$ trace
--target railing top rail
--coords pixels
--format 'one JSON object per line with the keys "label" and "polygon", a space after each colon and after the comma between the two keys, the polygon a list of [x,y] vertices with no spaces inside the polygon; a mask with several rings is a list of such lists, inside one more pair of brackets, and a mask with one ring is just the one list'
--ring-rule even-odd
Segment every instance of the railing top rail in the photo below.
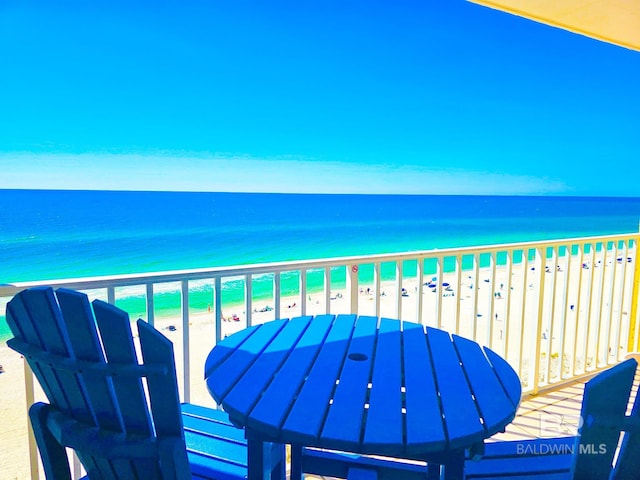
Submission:
{"label": "railing top rail", "polygon": [[567,238],[537,241],[437,249],[370,255],[364,255],[243,265],[214,267],[208,268],[127,274],[92,277],[33,281],[19,282],[0,284],[0,297],[12,296],[26,288],[43,285],[81,289],[96,289],[110,287],[122,287],[136,285],[163,283],[237,276],[311,269],[358,264],[368,264],[463,255],[493,253],[501,251],[551,247],[558,245],[581,245],[613,241],[640,240],[640,232],[635,233],[617,234],[600,236]]}

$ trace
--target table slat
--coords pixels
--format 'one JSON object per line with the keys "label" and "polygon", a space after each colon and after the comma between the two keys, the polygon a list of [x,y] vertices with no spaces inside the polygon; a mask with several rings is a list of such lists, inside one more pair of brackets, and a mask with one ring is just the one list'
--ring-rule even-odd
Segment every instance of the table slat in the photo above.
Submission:
{"label": "table slat", "polygon": [[205,378],[208,378],[212,371],[219,367],[242,343],[258,329],[262,325],[258,325],[245,329],[241,330],[222,340],[209,354],[205,362]]}
{"label": "table slat", "polygon": [[522,392],[522,386],[519,378],[514,370],[503,358],[487,347],[483,347],[484,351],[492,366],[504,389],[511,401],[516,410],[521,400]]}
{"label": "table slat", "polygon": [[318,439],[333,390],[342,366],[352,332],[356,315],[340,315],[335,320],[329,333],[326,338],[318,338],[321,348],[317,358],[288,416],[282,429],[282,435],[287,437],[290,443],[298,443],[313,446],[318,446]]}
{"label": "table slat", "polygon": [[403,429],[404,419],[402,397],[402,366],[400,322],[383,318],[380,322],[375,351],[375,357],[369,403],[369,407],[366,413],[366,422],[363,445],[363,452],[392,453],[397,450],[399,445],[403,444]]}
{"label": "table slat", "polygon": [[218,364],[216,368],[209,372],[207,384],[211,393],[217,402],[221,403],[231,389],[237,382],[248,368],[258,359],[260,353],[287,323],[287,320],[278,320],[260,325],[246,341],[238,345],[230,341],[231,346],[227,347],[227,339],[223,340],[215,349],[234,350],[229,354],[225,355],[225,360]]}
{"label": "table slat", "polygon": [[447,332],[427,327],[427,338],[435,371],[437,384],[442,404],[446,425],[449,448],[453,449],[466,447],[484,439],[484,429],[480,421],[479,413],[473,400],[466,378],[450,336]]}
{"label": "table slat", "polygon": [[260,399],[252,411],[250,417],[247,422],[247,426],[259,429],[275,439],[277,437],[292,404],[296,399],[298,392],[319,352],[322,342],[317,340],[326,337],[333,323],[335,317],[331,315],[321,315],[314,318],[298,343],[296,348],[285,362],[268,389]]}
{"label": "table slat", "polygon": [[373,360],[377,318],[362,316],[358,318],[340,376],[340,381],[335,390],[333,397],[333,402],[330,406],[322,433],[322,446],[331,446],[331,448],[355,451],[359,451],[363,422],[364,410]]}
{"label": "table slat", "polygon": [[506,423],[513,419],[515,412],[512,404],[479,345],[475,342],[453,334],[453,340],[470,385],[474,386],[473,393],[475,397],[477,406],[484,421],[484,427],[488,436],[503,430]]}
{"label": "table slat", "polygon": [[260,355],[260,362],[252,364],[237,382],[232,391],[229,392],[225,400],[227,412],[235,419],[245,423],[247,416],[261,395],[269,386],[274,377],[295,346],[309,324],[312,317],[306,316],[296,318],[287,322]]}
{"label": "table slat", "polygon": [[429,351],[424,327],[418,324],[403,322],[403,351],[406,418],[406,449],[409,454],[427,451],[440,451],[446,449],[447,439],[435,381],[435,371]]}

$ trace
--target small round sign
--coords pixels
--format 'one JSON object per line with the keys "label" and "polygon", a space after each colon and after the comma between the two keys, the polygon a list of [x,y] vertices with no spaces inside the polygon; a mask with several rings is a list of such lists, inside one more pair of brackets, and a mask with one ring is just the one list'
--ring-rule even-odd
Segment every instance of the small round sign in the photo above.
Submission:
{"label": "small round sign", "polygon": [[357,273],[358,271],[358,265],[353,265],[352,267],[352,271],[353,273]]}

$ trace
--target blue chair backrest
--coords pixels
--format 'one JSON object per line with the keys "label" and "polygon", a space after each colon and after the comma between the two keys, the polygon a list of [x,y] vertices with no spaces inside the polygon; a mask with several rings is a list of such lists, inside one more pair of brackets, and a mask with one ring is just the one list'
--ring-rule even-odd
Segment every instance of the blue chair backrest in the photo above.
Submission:
{"label": "blue chair backrest", "polygon": [[[634,424],[638,419],[640,401],[636,396],[631,416],[626,416],[637,364],[634,359],[629,359],[599,374],[588,382],[585,387],[581,412],[581,424],[574,451],[573,479],[601,478],[632,479],[640,479],[640,455],[639,432]],[[621,436],[623,440],[622,448],[618,451]]]}
{"label": "blue chair backrest", "polygon": [[45,425],[59,443],[75,450],[91,479],[110,478],[135,478],[146,479],[191,478],[184,439],[172,343],[144,321],[137,320],[143,363],[139,365],[128,314],[112,305],[98,300],[90,303],[86,295],[72,290],[42,287],[21,291],[7,305],[7,321],[15,337],[7,344],[24,355],[52,406]]}

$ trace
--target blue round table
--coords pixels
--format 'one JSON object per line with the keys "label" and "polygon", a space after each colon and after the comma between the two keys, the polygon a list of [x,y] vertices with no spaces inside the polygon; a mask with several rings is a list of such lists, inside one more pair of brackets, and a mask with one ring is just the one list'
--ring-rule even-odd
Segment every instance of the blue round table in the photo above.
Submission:
{"label": "blue round table", "polygon": [[249,479],[262,478],[262,446],[265,441],[290,444],[297,449],[305,446],[434,462],[446,465],[453,478],[462,472],[465,449],[482,447],[483,440],[504,429],[514,419],[521,395],[521,385],[516,373],[505,360],[491,350],[465,338],[419,324],[383,318],[349,315],[321,315],[274,321],[248,328],[225,338],[213,348],[205,363],[205,378],[210,393],[229,415],[234,424],[245,428],[249,444]]}

